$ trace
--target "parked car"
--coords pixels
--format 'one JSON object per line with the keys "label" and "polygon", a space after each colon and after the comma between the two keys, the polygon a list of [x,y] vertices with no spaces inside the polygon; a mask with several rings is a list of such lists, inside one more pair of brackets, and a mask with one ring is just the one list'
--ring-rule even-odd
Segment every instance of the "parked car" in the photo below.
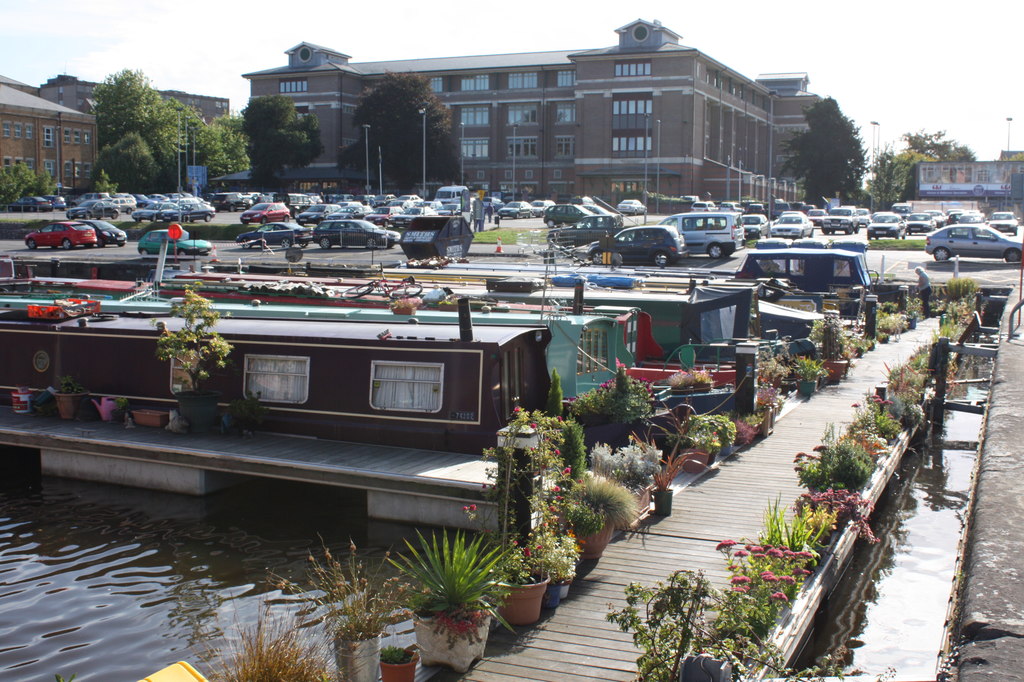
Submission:
{"label": "parked car", "polygon": [[115,204],[123,214],[130,215],[137,207],[137,201],[132,195],[126,194],[119,194],[111,197],[109,201]]}
{"label": "parked car", "polygon": [[152,222],[160,220],[160,215],[163,210],[173,210],[177,208],[177,204],[172,201],[162,201],[151,205],[136,209],[133,213],[132,217],[135,222],[139,223],[145,220]]}
{"label": "parked car", "polygon": [[914,213],[909,215],[906,220],[906,234],[923,233],[929,233],[938,227],[934,218],[931,214],[922,212],[923,213]]}
{"label": "parked car", "polygon": [[490,196],[486,196],[483,200],[485,209],[489,203],[492,207],[492,211],[496,211],[504,206],[504,202],[499,199],[495,197]]}
{"label": "parked car", "polygon": [[1021,258],[1021,243],[1006,237],[997,231],[986,225],[957,224],[940,229],[926,237],[926,252],[932,255],[936,261],[945,261],[954,256],[970,257],[1001,258],[1008,262],[1019,262]]}
{"label": "parked car", "polygon": [[380,206],[371,213],[364,217],[365,220],[378,226],[385,227],[389,226],[394,218],[402,213],[402,209],[398,207]]}
{"label": "parked car", "polygon": [[[610,251],[612,255],[613,264],[622,263],[648,263],[661,267],[675,263],[687,253],[684,238],[671,226],[641,226],[622,230],[615,235]],[[587,252],[588,260],[596,264],[603,264],[605,250],[600,242],[595,242],[589,245]]]}
{"label": "parked car", "polygon": [[[297,215],[294,221],[299,225],[311,224],[316,225],[320,224],[326,217],[339,211],[342,207],[337,204],[324,204],[323,203],[313,205]],[[345,207],[351,209],[351,212],[362,210],[354,207]],[[359,216],[351,215],[350,217],[363,217]]]}
{"label": "parked car", "polygon": [[[168,254],[174,253],[196,255],[207,255],[211,252],[213,247],[211,243],[205,240],[191,239],[189,233],[183,229],[181,238],[173,243],[173,253],[172,247],[168,245]],[[156,255],[160,253],[163,243],[168,241],[168,231],[164,229],[150,230],[143,235],[137,244],[138,253],[142,255]]]}
{"label": "parked car", "polygon": [[8,205],[8,212],[39,212],[44,211],[48,212],[53,210],[53,203],[44,197],[38,196],[28,196],[20,198]]}
{"label": "parked car", "polygon": [[813,237],[813,225],[806,215],[800,212],[787,212],[782,215],[771,225],[770,232],[770,237],[775,238],[799,239],[806,237]]}
{"label": "parked car", "polygon": [[392,248],[401,240],[401,234],[397,232],[383,229],[365,220],[326,220],[313,230],[313,239],[322,249],[328,249],[333,246],[371,248]]}
{"label": "parked car", "polygon": [[857,219],[856,212],[856,207],[850,206],[839,206],[831,209],[827,217],[822,220],[822,230],[823,234],[828,235],[841,231],[847,234],[854,234],[858,232],[860,228],[860,223]]}
{"label": "parked car", "polygon": [[390,221],[393,226],[398,227],[406,227],[411,223],[413,219],[425,216],[437,215],[437,213],[433,208],[426,206],[409,208],[399,214],[392,216]]}
{"label": "parked car", "polygon": [[75,198],[72,202],[75,206],[80,206],[83,202],[104,199],[109,199],[111,195],[105,192],[94,192],[92,193],[85,193]]}
{"label": "parked car", "polygon": [[908,203],[896,203],[891,206],[890,212],[894,213],[905,218],[907,216],[914,213],[913,206]]}
{"label": "parked car", "polygon": [[578,204],[557,204],[546,209],[544,215],[544,223],[550,228],[566,225],[574,224],[584,217],[597,214],[589,208]]}
{"label": "parked car", "polygon": [[217,193],[213,195],[210,201],[211,205],[219,211],[224,211],[228,212],[248,209],[253,204],[250,195],[236,192],[227,192],[225,193]]}
{"label": "parked car", "polygon": [[97,245],[103,247],[110,245],[115,245],[121,247],[125,246],[127,239],[127,233],[108,222],[102,220],[84,219],[79,219],[75,221],[90,226],[95,232],[98,240]]}
{"label": "parked car", "polygon": [[97,245],[98,239],[92,227],[81,223],[69,221],[63,221],[49,224],[36,231],[29,233],[24,239],[26,245],[30,250],[42,246],[47,246],[51,248],[57,248],[70,249],[76,246],[85,246],[92,247]]}
{"label": "parked car", "polygon": [[206,222],[210,222],[216,214],[216,210],[211,206],[198,200],[180,200],[169,207],[161,209],[158,215],[158,220],[169,222],[173,221],[182,222],[197,222],[201,220]]}
{"label": "parked car", "polygon": [[692,212],[667,216],[659,225],[674,227],[682,237],[688,251],[693,254],[704,253],[713,258],[723,258],[745,247],[744,230],[737,220],[738,216],[730,212]]}
{"label": "parked car", "polygon": [[[314,198],[307,194],[297,193],[279,193],[274,196],[274,203],[280,203],[285,205],[289,211],[290,218],[293,218],[315,204],[324,202],[318,197]],[[283,218],[280,220],[288,220],[288,218]]]}
{"label": "parked car", "polygon": [[758,239],[770,237],[770,225],[765,215],[761,214],[746,214],[741,216],[739,222],[743,226],[745,239]]}
{"label": "parked car", "polygon": [[616,206],[616,210],[625,215],[647,215],[647,207],[640,201],[636,199],[628,199],[622,201]]}
{"label": "parked car", "polygon": [[828,214],[824,209],[812,208],[807,211],[806,215],[814,227],[821,229],[823,226],[824,221]]}
{"label": "parked car", "polygon": [[86,200],[71,208],[66,211],[66,217],[70,219],[85,218],[110,218],[115,219],[119,217],[121,213],[120,208],[109,200]]}
{"label": "parked car", "polygon": [[865,208],[854,208],[854,220],[857,230],[866,229],[871,223],[872,219],[872,215],[869,209]]}
{"label": "parked car", "polygon": [[564,248],[574,248],[588,245],[606,236],[614,236],[622,229],[612,216],[596,215],[584,217],[574,224],[558,228],[551,228],[548,233],[548,243]]}
{"label": "parked car", "polygon": [[53,210],[63,211],[67,209],[67,203],[64,197],[59,195],[44,195],[44,198],[50,201],[52,206],[53,206]]}
{"label": "parked car", "polygon": [[255,230],[237,235],[234,241],[243,248],[261,248],[265,246],[279,246],[286,248],[296,245],[304,247],[312,241],[313,229],[296,223],[288,222],[276,222],[263,225]]}
{"label": "parked car", "polygon": [[547,207],[555,205],[554,201],[547,199],[542,200],[536,200],[530,203],[531,209],[531,217],[542,217]]}
{"label": "parked car", "polygon": [[528,218],[532,217],[532,210],[529,203],[521,201],[514,201],[506,204],[498,211],[498,215],[502,218],[511,219]]}
{"label": "parked car", "polygon": [[968,211],[958,215],[957,224],[966,224],[979,225],[986,224],[987,221],[982,213],[975,211]]}
{"label": "parked car", "polygon": [[696,201],[691,204],[690,209],[691,212],[698,212],[715,211],[717,206],[713,202],[709,201]]}
{"label": "parked car", "polygon": [[720,211],[725,212],[725,211],[737,213],[743,213],[742,209],[739,203],[731,201],[723,201],[718,203],[717,211]]}
{"label": "parked car", "polygon": [[935,222],[936,229],[945,226],[947,221],[947,217],[945,213],[940,210],[931,209],[923,212],[930,215],[934,218]]}
{"label": "parked car", "polygon": [[257,203],[249,209],[240,214],[239,219],[242,224],[247,224],[255,222],[262,223],[290,221],[292,217],[288,207],[281,203]]}
{"label": "parked car", "polygon": [[867,237],[869,240],[881,237],[887,237],[901,239],[905,239],[906,235],[906,224],[902,216],[891,212],[879,212],[872,215],[872,220],[867,230]]}
{"label": "parked car", "polygon": [[1017,235],[1019,224],[1018,220],[1013,212],[993,212],[989,218],[988,222],[989,226],[1001,232],[1016,236]]}

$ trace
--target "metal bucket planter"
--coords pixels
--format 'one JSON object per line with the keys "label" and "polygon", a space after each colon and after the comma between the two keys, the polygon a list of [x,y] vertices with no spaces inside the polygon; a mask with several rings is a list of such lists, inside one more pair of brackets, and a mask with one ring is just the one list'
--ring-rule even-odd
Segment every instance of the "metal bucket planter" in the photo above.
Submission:
{"label": "metal bucket planter", "polygon": [[436,665],[444,665],[459,673],[466,673],[475,660],[482,658],[489,632],[491,618],[489,615],[482,618],[476,630],[461,634],[454,634],[449,629],[436,627],[434,618],[416,618],[414,625],[421,663],[425,666]]}
{"label": "metal bucket planter", "polygon": [[340,679],[352,682],[378,682],[380,671],[379,662],[381,643],[380,636],[372,639],[355,641],[345,640],[334,640],[335,657]]}
{"label": "metal bucket planter", "polygon": [[222,393],[212,391],[199,394],[189,392],[175,393],[179,406],[179,414],[189,422],[189,431],[193,433],[205,433],[218,424],[220,420],[218,402]]}

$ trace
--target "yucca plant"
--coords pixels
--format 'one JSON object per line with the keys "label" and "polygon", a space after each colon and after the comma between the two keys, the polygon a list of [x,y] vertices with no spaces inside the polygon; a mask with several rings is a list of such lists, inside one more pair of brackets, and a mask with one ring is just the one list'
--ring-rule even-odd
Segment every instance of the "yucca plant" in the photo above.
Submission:
{"label": "yucca plant", "polygon": [[827,527],[818,523],[812,523],[811,517],[815,512],[806,506],[787,520],[787,510],[779,504],[781,499],[777,498],[764,512],[764,528],[759,534],[759,544],[786,547],[793,551],[814,550]]}

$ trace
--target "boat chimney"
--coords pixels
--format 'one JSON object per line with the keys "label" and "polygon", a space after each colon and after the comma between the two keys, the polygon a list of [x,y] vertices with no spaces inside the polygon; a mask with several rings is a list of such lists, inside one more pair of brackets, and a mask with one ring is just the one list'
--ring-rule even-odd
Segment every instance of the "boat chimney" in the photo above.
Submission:
{"label": "boat chimney", "polygon": [[460,341],[465,342],[473,341],[473,328],[470,307],[470,300],[466,297],[458,298],[458,316],[460,335]]}
{"label": "boat chimney", "polygon": [[572,314],[577,315],[583,315],[584,289],[584,281],[582,278],[578,278],[574,285],[574,297],[572,307]]}

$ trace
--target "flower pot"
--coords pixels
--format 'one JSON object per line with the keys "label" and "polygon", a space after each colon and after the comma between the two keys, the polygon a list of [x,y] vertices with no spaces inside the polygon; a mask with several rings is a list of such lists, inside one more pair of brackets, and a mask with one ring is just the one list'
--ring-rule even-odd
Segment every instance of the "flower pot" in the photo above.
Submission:
{"label": "flower pot", "polygon": [[568,595],[570,586],[572,582],[571,580],[567,580],[556,584],[559,592],[559,599],[562,600],[566,599]]}
{"label": "flower pot", "polygon": [[90,394],[84,393],[58,393],[54,394],[59,415],[63,419],[70,420],[75,418],[80,405],[83,399]]}
{"label": "flower pot", "polygon": [[414,682],[419,658],[418,653],[413,653],[412,660],[406,663],[398,664],[380,662],[380,674],[381,682]]}
{"label": "flower pot", "polygon": [[161,428],[165,427],[169,421],[169,413],[165,411],[146,409],[137,409],[132,411],[133,419],[136,425],[143,426]]}
{"label": "flower pot", "polygon": [[813,380],[800,380],[798,383],[798,390],[799,394],[809,398],[814,393],[817,386],[817,381]]}
{"label": "flower pot", "polygon": [[596,559],[601,557],[605,549],[610,542],[614,533],[614,527],[607,523],[603,529],[593,534],[578,539],[582,549],[580,556],[580,560],[589,559]]}
{"label": "flower pot", "polygon": [[179,413],[189,422],[189,431],[193,433],[205,433],[219,423],[220,419],[218,404],[221,393],[214,391],[206,391],[202,393],[186,392],[175,393],[175,397],[178,399]]}
{"label": "flower pot", "polygon": [[775,408],[768,408],[764,413],[761,424],[761,435],[766,437],[773,433],[776,416]]}
{"label": "flower pot", "polygon": [[637,502],[638,521],[639,521],[646,517],[650,512],[653,486],[648,486],[636,494]]}
{"label": "flower pot", "polygon": [[655,490],[652,495],[654,502],[654,507],[653,514],[659,516],[670,516],[672,512],[673,494],[673,490],[669,489],[667,490]]}
{"label": "flower pot", "polygon": [[376,682],[379,678],[379,662],[381,643],[380,636],[371,639],[354,641],[346,640],[337,640],[333,642],[337,666],[340,679],[353,682]]}
{"label": "flower pot", "polygon": [[561,586],[557,583],[549,583],[543,595],[541,604],[543,609],[552,609],[557,607],[561,600]]}
{"label": "flower pot", "polygon": [[828,373],[828,380],[833,383],[836,383],[846,376],[849,366],[849,360],[824,360],[824,366]]}
{"label": "flower pot", "polygon": [[917,328],[918,321],[916,317],[909,317],[907,320],[908,325],[908,329],[913,330]]}
{"label": "flower pot", "polygon": [[466,673],[474,661],[482,657],[488,636],[491,617],[487,615],[481,617],[477,627],[464,633],[454,633],[446,627],[438,627],[436,618],[416,618],[414,625],[421,661],[424,666],[444,665],[459,673]]}
{"label": "flower pot", "polygon": [[542,603],[549,582],[546,578],[544,581],[528,585],[516,586],[511,589],[499,611],[500,615],[511,625],[530,625],[539,621]]}

